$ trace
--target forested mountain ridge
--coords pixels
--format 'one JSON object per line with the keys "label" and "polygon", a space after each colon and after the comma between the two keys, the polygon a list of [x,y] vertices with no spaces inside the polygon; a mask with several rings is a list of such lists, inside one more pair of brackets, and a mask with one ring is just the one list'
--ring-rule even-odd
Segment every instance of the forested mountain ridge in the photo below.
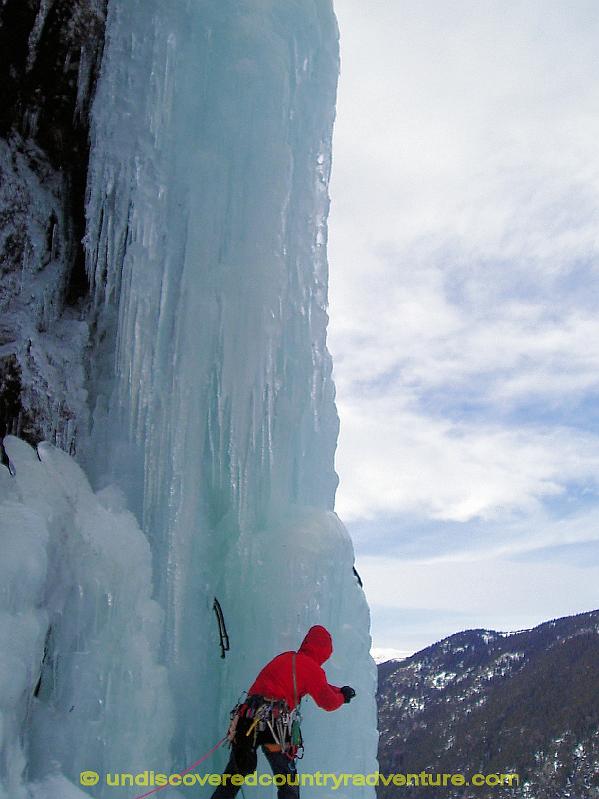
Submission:
{"label": "forested mountain ridge", "polygon": [[[380,738],[379,759],[381,772],[507,773],[514,772],[520,774],[520,788],[438,788],[444,797],[497,797],[518,796],[538,799],[587,798],[599,796],[599,610],[547,622],[533,629],[509,634],[486,630],[473,630],[457,633],[403,661],[389,661],[379,665],[378,705]],[[404,796],[428,797],[431,788],[413,787],[402,789]],[[379,787],[379,796],[390,796],[395,787]]]}

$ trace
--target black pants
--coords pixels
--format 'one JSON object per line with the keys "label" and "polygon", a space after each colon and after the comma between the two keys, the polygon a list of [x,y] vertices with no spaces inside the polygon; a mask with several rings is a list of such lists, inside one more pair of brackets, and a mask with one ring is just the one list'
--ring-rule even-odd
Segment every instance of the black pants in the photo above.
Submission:
{"label": "black pants", "polygon": [[[299,778],[296,771],[294,762],[281,752],[271,752],[261,747],[269,763],[274,775],[282,775],[281,782],[285,779],[285,783],[277,787],[277,799],[299,799]],[[256,750],[252,748],[251,752],[246,752],[242,763],[238,763],[235,753],[235,747],[233,747],[229,761],[223,774],[247,776],[256,770],[257,760]],[[240,790],[240,786],[233,785],[229,776],[225,784],[218,786],[212,795],[212,799],[233,799]]]}

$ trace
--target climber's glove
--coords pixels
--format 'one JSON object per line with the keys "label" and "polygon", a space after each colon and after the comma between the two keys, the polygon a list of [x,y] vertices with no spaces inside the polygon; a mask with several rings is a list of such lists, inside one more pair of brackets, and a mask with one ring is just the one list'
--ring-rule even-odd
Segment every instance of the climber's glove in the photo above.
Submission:
{"label": "climber's glove", "polygon": [[340,688],[340,690],[344,697],[344,703],[348,703],[356,696],[356,692],[352,687],[348,686],[344,686]]}

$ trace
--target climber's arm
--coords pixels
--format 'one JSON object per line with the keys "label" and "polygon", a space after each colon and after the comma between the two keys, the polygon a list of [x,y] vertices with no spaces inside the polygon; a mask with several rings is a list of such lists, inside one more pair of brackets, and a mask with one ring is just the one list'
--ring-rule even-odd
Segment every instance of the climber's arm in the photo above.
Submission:
{"label": "climber's arm", "polygon": [[310,685],[307,691],[312,697],[319,707],[327,711],[333,711],[337,709],[346,701],[341,689],[328,683],[325,672],[322,668],[316,666],[311,675]]}

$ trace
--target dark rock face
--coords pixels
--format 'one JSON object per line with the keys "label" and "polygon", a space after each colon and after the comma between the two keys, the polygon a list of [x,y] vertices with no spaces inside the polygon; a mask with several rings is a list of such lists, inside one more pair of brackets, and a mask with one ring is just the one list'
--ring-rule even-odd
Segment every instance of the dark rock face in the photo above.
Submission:
{"label": "dark rock face", "polygon": [[85,196],[89,155],[89,115],[103,48],[107,0],[5,0],[0,6],[0,79],[3,90],[0,117],[0,437],[10,431],[33,443],[46,438],[73,452],[78,430],[86,421],[84,354],[88,339],[86,320],[88,289],[82,240],[85,229]]}
{"label": "dark rock face", "polygon": [[[520,775],[520,787],[402,788],[402,796],[429,797],[434,791],[445,797],[521,797],[533,799],[590,799],[599,795],[599,610],[550,622],[531,630],[507,635],[478,629],[456,634],[405,660],[380,664],[378,697],[380,738],[379,759],[381,772],[429,772],[462,773],[466,775],[515,772]],[[379,788],[379,796],[391,796],[398,787]]]}

